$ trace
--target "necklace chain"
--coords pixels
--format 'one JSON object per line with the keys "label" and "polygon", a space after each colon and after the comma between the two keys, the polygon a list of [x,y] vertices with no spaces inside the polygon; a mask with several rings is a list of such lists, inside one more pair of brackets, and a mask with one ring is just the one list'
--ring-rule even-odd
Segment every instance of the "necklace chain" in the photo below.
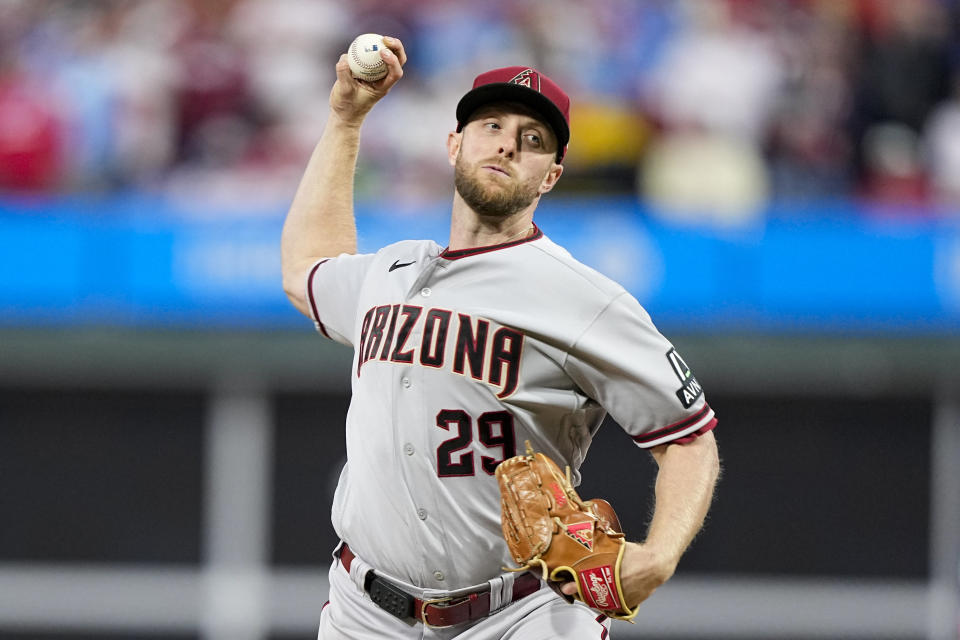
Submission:
{"label": "necklace chain", "polygon": [[511,236],[505,239],[502,243],[506,243],[524,234],[529,234],[534,228],[532,224],[530,226]]}

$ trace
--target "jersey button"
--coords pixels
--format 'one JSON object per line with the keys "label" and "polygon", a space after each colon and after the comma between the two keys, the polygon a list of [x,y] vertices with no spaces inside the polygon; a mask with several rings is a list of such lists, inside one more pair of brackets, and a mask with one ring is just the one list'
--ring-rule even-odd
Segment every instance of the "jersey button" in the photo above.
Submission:
{"label": "jersey button", "polygon": [[401,379],[401,383],[404,388],[410,388],[411,384],[411,382],[409,378],[405,377]]}
{"label": "jersey button", "polygon": [[410,456],[414,454],[415,453],[415,449],[413,445],[409,443],[406,443],[403,449],[406,455]]}
{"label": "jersey button", "polygon": [[423,289],[422,287],[420,294],[424,297],[428,297],[432,294],[432,290],[428,287],[424,287]]}
{"label": "jersey button", "polygon": [[426,520],[427,516],[427,513],[425,509],[421,508],[417,510],[417,514],[418,518],[422,520]]}
{"label": "jersey button", "polygon": [[445,575],[440,571],[435,571],[434,575],[435,579],[439,581],[443,581],[445,579]]}

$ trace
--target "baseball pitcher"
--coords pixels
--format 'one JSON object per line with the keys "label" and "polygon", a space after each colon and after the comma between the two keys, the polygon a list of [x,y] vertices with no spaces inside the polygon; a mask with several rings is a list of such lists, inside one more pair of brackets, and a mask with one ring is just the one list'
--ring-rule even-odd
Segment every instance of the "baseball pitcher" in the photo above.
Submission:
{"label": "baseball pitcher", "polygon": [[[558,183],[569,138],[569,96],[546,76],[527,66],[492,70],[477,77],[456,108],[456,128],[445,141],[455,185],[448,245],[422,240],[400,241],[371,254],[357,254],[352,188],[361,128],[368,111],[402,78],[406,55],[401,41],[387,37],[381,54],[389,69],[385,78],[371,83],[353,78],[345,55],[337,63],[328,121],[289,210],[282,236],[283,287],[295,307],[313,320],[320,335],[353,348],[352,397],[346,420],[347,461],[340,475],[331,518],[340,539],[329,574],[331,595],[321,614],[319,638],[607,638],[611,617],[634,618],[641,602],[672,575],[682,554],[704,522],[719,471],[714,414],[689,367],[634,298],[618,284],[578,262],[532,221],[537,204]],[[644,541],[631,541],[597,503],[576,496],[580,467],[592,439],[608,412],[640,448],[650,450],[658,465],[654,515]]]}

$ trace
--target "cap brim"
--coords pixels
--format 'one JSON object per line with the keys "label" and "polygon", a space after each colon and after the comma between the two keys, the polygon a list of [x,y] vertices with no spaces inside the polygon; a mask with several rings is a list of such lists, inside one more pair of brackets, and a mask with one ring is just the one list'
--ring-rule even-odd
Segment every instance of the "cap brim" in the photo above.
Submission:
{"label": "cap brim", "polygon": [[541,115],[552,129],[558,140],[558,156],[562,154],[569,141],[569,127],[563,115],[553,102],[539,92],[513,83],[491,83],[473,89],[463,96],[457,106],[456,113],[458,124],[458,131],[465,125],[470,117],[479,107],[496,102],[516,102],[529,107]]}

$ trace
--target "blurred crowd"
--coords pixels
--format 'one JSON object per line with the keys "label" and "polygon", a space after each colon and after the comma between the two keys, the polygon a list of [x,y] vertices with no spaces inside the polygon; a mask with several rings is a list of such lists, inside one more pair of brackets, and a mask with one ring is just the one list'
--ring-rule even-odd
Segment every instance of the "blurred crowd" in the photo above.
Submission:
{"label": "blurred crowd", "polygon": [[482,2],[419,0],[0,0],[0,192],[69,194],[123,191],[155,192],[190,203],[199,216],[236,208],[273,215],[288,203],[325,122],[334,64],[356,34],[373,31],[401,37],[410,56],[404,79],[372,113],[363,134],[357,185],[358,197],[411,205],[450,197],[452,180],[443,142],[454,125],[454,106],[478,72],[497,66],[529,63],[556,80],[572,94],[572,139],[560,192],[583,194],[637,194],[654,209],[677,218],[732,223],[753,219],[771,202],[816,203],[849,198],[893,207],[904,215],[960,217],[960,12],[957,0],[493,0]]}

